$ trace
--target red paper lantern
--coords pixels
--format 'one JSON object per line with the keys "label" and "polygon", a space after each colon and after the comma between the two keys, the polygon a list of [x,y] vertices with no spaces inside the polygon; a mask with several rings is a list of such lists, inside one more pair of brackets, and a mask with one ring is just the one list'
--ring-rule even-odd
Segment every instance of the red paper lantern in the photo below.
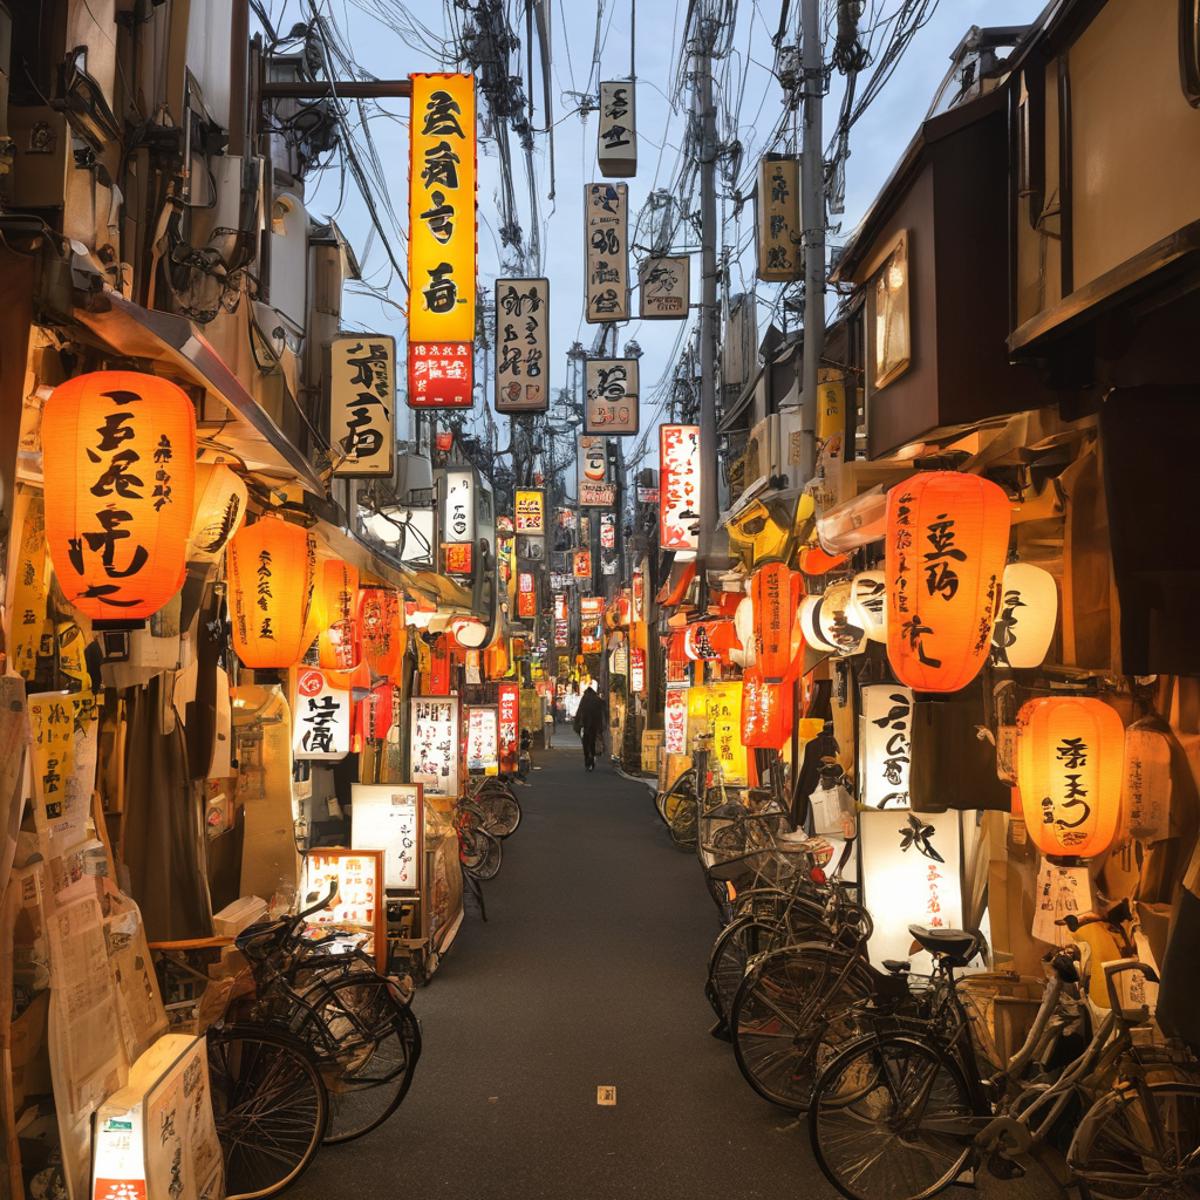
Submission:
{"label": "red paper lantern", "polygon": [[358,634],[358,569],[339,558],[330,558],[321,563],[315,593],[318,612],[318,650],[320,666],[327,669],[348,670],[357,664],[361,656]]}
{"label": "red paper lantern", "polygon": [[181,588],[186,568],[186,548],[192,522],[196,463],[195,413],[189,397],[171,381],[135,371],[102,371],[79,376],[56,387],[44,406],[41,430],[46,540],[59,584],[71,605],[94,621],[140,623],[163,607]]}
{"label": "red paper lantern", "polygon": [[925,472],[892,488],[887,497],[886,574],[888,593],[887,652],[896,679],[919,692],[956,692],[972,681],[988,656],[1007,554],[1010,523],[1010,504],[1001,487],[979,476],[949,472]]}
{"label": "red paper lantern", "polygon": [[310,535],[302,528],[277,517],[266,516],[240,529],[225,548],[234,646],[240,660],[249,668],[285,669],[298,662],[307,648],[304,638],[312,598],[315,567],[315,545]]}
{"label": "red paper lantern", "polygon": [[791,685],[767,681],[757,667],[749,667],[744,671],[742,680],[741,743],[748,748],[781,749],[792,734],[795,707],[791,695]]}
{"label": "red paper lantern", "polygon": [[751,597],[755,651],[755,664],[764,682],[781,683],[790,673],[794,659],[793,636],[802,589],[802,577],[779,562],[761,566],[751,578]]}
{"label": "red paper lantern", "polygon": [[691,623],[686,629],[684,636],[684,647],[686,658],[695,661],[706,661],[717,660],[727,663],[731,663],[730,651],[742,649],[742,645],[737,635],[733,620],[729,618]]}
{"label": "red paper lantern", "polygon": [[1108,850],[1118,827],[1124,764],[1125,728],[1116,710],[1096,698],[1056,696],[1031,700],[1021,707],[1017,720],[1017,779],[1025,825],[1034,843],[1046,856],[1092,858]]}
{"label": "red paper lantern", "polygon": [[359,624],[363,654],[373,675],[383,677],[393,677],[403,656],[405,648],[405,633],[401,618],[401,599],[397,592],[382,588],[366,588],[360,593]]}

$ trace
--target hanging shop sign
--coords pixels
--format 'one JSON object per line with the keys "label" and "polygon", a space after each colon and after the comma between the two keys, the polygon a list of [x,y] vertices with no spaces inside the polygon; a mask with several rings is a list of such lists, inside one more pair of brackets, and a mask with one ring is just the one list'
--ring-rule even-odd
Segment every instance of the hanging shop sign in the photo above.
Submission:
{"label": "hanging shop sign", "polygon": [[597,323],[630,320],[628,269],[628,190],[626,184],[590,183],[585,186],[586,289],[585,320],[590,323]]}
{"label": "hanging shop sign", "polygon": [[599,534],[601,548],[609,550],[614,549],[616,544],[616,518],[614,512],[601,513]]}
{"label": "hanging shop sign", "polygon": [[[578,456],[578,501],[580,506],[599,507],[611,507],[615,504],[616,494],[615,484],[609,481],[607,438],[600,436],[581,435],[579,439]],[[580,541],[586,540],[582,524],[585,518],[580,517]]]}
{"label": "hanging shop sign", "polygon": [[215,562],[230,539],[242,525],[246,516],[248,493],[245,481],[225,463],[198,463],[196,469],[196,478],[193,515],[186,556],[189,562]]}
{"label": "hanging shop sign", "polygon": [[661,549],[694,553],[698,548],[701,462],[699,449],[700,437],[699,427],[692,425],[662,425],[660,429],[660,455],[659,462],[660,480],[659,539]]}
{"label": "hanging shop sign", "polygon": [[757,278],[766,281],[788,281],[801,279],[803,274],[802,233],[800,198],[799,160],[795,157],[767,154],[759,163],[756,199]]}
{"label": "hanging shop sign", "polygon": [[646,620],[645,603],[645,592],[648,569],[648,562],[643,558],[634,569],[632,576],[630,593],[631,601],[631,620],[636,623]]}
{"label": "hanging shop sign", "polygon": [[878,684],[865,686],[861,690],[862,714],[860,788],[863,805],[876,809],[904,809],[910,807],[909,780],[912,753],[913,697],[912,690],[901,685]]}
{"label": "hanging shop sign", "polygon": [[544,412],[549,406],[547,367],[549,359],[549,281],[545,278],[509,278],[496,280],[495,289],[496,335],[495,348],[495,410],[500,413]]}
{"label": "hanging shop sign", "polygon": [[621,436],[636,434],[639,428],[639,365],[636,359],[589,359],[586,363],[585,380],[584,434]]}
{"label": "hanging shop sign", "polygon": [[514,515],[514,527],[517,534],[538,537],[545,535],[545,495],[543,489],[519,489],[515,492]]}
{"label": "hanging shop sign", "polygon": [[519,741],[519,684],[515,682],[503,682],[498,685],[498,727],[500,770],[506,774],[515,773],[518,763]]}
{"label": "hanging shop sign", "polygon": [[631,652],[630,673],[630,689],[634,694],[643,695],[646,690],[646,652],[640,648],[634,647]]}
{"label": "hanging shop sign", "polygon": [[558,620],[556,619],[554,623],[554,644],[558,647],[566,647],[570,645],[570,625],[569,620]]}
{"label": "hanging shop sign", "polygon": [[658,505],[660,493],[657,487],[638,485],[636,490],[636,494],[638,503]]}
{"label": "hanging shop sign", "polygon": [[498,710],[496,705],[468,705],[465,709],[467,731],[466,746],[467,773],[474,774],[496,775],[499,770],[499,747]]}
{"label": "hanging shop sign", "polygon": [[421,784],[425,798],[442,798],[452,803],[457,799],[459,790],[459,707],[457,697],[412,697],[410,704],[411,776],[412,782]]}
{"label": "hanging shop sign", "polygon": [[1023,705],[1017,716],[1017,775],[1022,811],[1029,836],[1042,853],[1053,858],[1094,858],[1107,850],[1115,835],[1120,817],[1126,731],[1116,709],[1092,697],[1052,696],[1032,700]]}
{"label": "hanging shop sign", "polygon": [[334,456],[334,475],[352,477],[392,474],[395,442],[396,340],[388,335],[363,333],[336,338],[329,343],[327,365],[330,417],[329,438]]}
{"label": "hanging shop sign", "polygon": [[440,539],[443,544],[456,543],[474,543],[476,531],[476,495],[477,491],[474,473],[470,468],[447,468],[441,482],[441,522]]}
{"label": "hanging shop sign", "polygon": [[591,552],[587,550],[578,550],[572,553],[572,572],[576,579],[591,579],[593,574]]}
{"label": "hanging shop sign", "polygon": [[350,752],[352,709],[350,688],[337,686],[328,673],[320,668],[302,666],[297,670],[293,712],[293,757],[298,760],[339,760]]}
{"label": "hanging shop sign", "polygon": [[537,607],[537,597],[532,573],[522,571],[519,576],[518,601],[518,617],[522,619],[532,619],[536,617]]}
{"label": "hanging shop sign", "polygon": [[596,596],[580,596],[580,640],[581,652],[586,654],[599,653],[603,647],[603,624],[604,598]]}
{"label": "hanging shop sign", "polygon": [[962,689],[976,676],[991,650],[992,632],[1001,602],[1001,584],[1008,548],[1011,506],[1002,488],[981,476],[943,471],[922,472],[892,488],[888,493],[885,544],[885,569],[888,597],[887,654],[896,679],[919,692],[954,692]]}
{"label": "hanging shop sign", "polygon": [[408,407],[412,409],[471,409],[474,403],[473,342],[439,343],[409,342],[408,355]]}
{"label": "hanging shop sign", "polygon": [[577,514],[575,509],[570,507],[560,507],[555,510],[555,522],[557,527],[565,531],[574,531],[577,526]]}
{"label": "hanging shop sign", "polygon": [[417,892],[421,886],[421,869],[424,859],[423,831],[424,821],[422,789],[420,784],[393,783],[379,785],[351,784],[351,848],[358,850],[379,850],[383,852],[384,888]]}
{"label": "hanging shop sign", "polygon": [[234,648],[242,664],[250,668],[283,669],[296,664],[312,642],[306,638],[313,599],[316,559],[314,540],[303,528],[279,518],[267,516],[237,531],[226,548],[226,569]]}
{"label": "hanging shop sign", "polygon": [[476,119],[474,77],[467,74],[413,74],[411,104],[409,238],[409,342],[413,343],[469,343],[475,335],[476,277]]}
{"label": "hanging shop sign", "polygon": [[332,906],[311,914],[307,921],[316,926],[332,925],[367,931],[372,935],[362,949],[375,958],[379,972],[386,971],[387,955],[384,851],[375,849],[315,848],[305,855],[302,895],[324,896],[333,891],[334,897]]}
{"label": "hanging shop sign", "polygon": [[926,813],[865,811],[857,814],[864,899],[874,918],[874,930],[868,945],[871,961],[879,966],[887,959],[911,960],[913,972],[929,973],[933,967],[927,952],[909,953],[912,942],[910,923],[934,929],[962,928],[962,906],[959,813],[954,810],[942,813]]}
{"label": "hanging shop sign", "polygon": [[791,692],[791,686],[766,680],[758,668],[751,666],[743,671],[741,706],[741,741],[746,748],[781,749],[791,736],[794,720],[795,706]]}
{"label": "hanging shop sign", "polygon": [[639,315],[641,319],[680,320],[687,318],[690,300],[690,256],[654,256],[644,259],[639,266]]}
{"label": "hanging shop sign", "polygon": [[996,618],[992,638],[992,655],[997,665],[1020,669],[1040,667],[1050,647],[1057,624],[1058,593],[1054,575],[1042,568],[1030,563],[1014,562],[1004,568],[999,612]]}
{"label": "hanging shop sign", "polygon": [[664,748],[668,754],[687,754],[688,689],[684,687],[668,687],[665,692],[664,711]]}
{"label": "hanging shop sign", "polygon": [[102,371],[78,376],[57,386],[44,404],[41,428],[45,534],[56,578],[69,603],[93,621],[140,625],[176,595],[184,581],[186,546],[192,522],[196,463],[196,435],[194,406],[185,392],[170,381],[135,371]]}
{"label": "hanging shop sign", "polygon": [[601,81],[600,86],[597,161],[601,173],[606,177],[629,177],[636,174],[637,148],[635,106],[635,84],[631,81]]}
{"label": "hanging shop sign", "polygon": [[553,616],[556,621],[565,621],[569,619],[568,598],[564,592],[556,592],[553,596]]}
{"label": "hanging shop sign", "polygon": [[728,785],[746,785],[748,777],[746,749],[741,740],[741,681],[733,681],[688,688],[688,732],[711,732],[714,765],[719,765],[724,783]]}

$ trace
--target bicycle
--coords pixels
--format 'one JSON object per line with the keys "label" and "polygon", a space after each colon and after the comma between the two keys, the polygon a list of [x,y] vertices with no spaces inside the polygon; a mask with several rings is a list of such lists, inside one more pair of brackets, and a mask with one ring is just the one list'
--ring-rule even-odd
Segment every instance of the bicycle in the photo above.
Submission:
{"label": "bicycle", "polygon": [[468,780],[465,798],[476,805],[482,811],[485,830],[494,837],[502,839],[511,836],[519,826],[523,815],[520,804],[507,782],[499,776],[482,776]]}
{"label": "bicycle", "polygon": [[459,799],[454,808],[453,822],[459,840],[459,857],[463,871],[477,881],[490,880],[498,874],[502,860],[502,841],[489,831],[487,814],[477,803],[464,797]]}
{"label": "bicycle", "polygon": [[959,997],[954,972],[966,966],[980,947],[978,935],[963,930],[930,930],[910,926],[914,939],[935,957],[933,1016],[922,1025],[905,1030],[876,1028],[832,1058],[815,1085],[809,1112],[809,1131],[817,1163],[831,1184],[849,1200],[914,1200],[932,1196],[984,1165],[998,1179],[1021,1176],[1074,1105],[1085,1108],[1068,1147],[1066,1163],[1082,1196],[1100,1200],[1200,1194],[1200,1071],[1181,1046],[1139,1046],[1131,1031],[1150,1022],[1148,1007],[1124,1007],[1117,979],[1130,972],[1151,980],[1153,973],[1137,959],[1123,958],[1101,964],[1110,1005],[1082,1053],[1052,1079],[1048,1063],[1065,1030],[1080,1015],[1079,973],[1070,954],[1052,954],[1040,1009],[1025,1041],[1002,1070],[984,1078],[971,1043],[969,1019]]}

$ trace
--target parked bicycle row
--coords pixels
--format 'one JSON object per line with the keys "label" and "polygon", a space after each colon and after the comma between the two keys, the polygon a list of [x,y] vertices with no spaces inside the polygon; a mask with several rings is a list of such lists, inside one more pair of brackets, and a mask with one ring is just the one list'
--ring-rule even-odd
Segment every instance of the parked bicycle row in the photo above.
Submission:
{"label": "parked bicycle row", "polygon": [[844,870],[853,857],[852,840],[841,848],[794,827],[778,788],[729,788],[701,750],[693,767],[656,798],[674,846],[697,854],[722,925],[708,957],[705,993],[716,1017],[711,1034],[730,1043],[737,1069],[757,1097],[798,1116],[825,1177],[849,1200],[918,1200],[986,1171],[997,1180],[1028,1178],[1035,1194],[1060,1194],[1071,1185],[1085,1198],[1200,1197],[1200,1067],[1192,1047],[1163,1035],[1154,1020],[1155,971],[1138,959],[1130,905],[1059,919],[1063,945],[1045,955],[1043,981],[987,969],[990,947],[977,931],[909,925],[913,954],[927,953],[932,970],[918,974],[908,960],[871,958],[874,921]]}

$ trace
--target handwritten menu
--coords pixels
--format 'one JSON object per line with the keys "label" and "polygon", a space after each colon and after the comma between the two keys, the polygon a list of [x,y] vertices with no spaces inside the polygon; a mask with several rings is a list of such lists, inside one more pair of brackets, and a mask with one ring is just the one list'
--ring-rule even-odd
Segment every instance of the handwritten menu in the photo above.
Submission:
{"label": "handwritten menu", "polygon": [[352,809],[351,844],[354,849],[377,849],[383,851],[385,888],[419,890],[423,831],[423,808],[420,784],[396,784],[374,785],[354,784],[351,788]]}
{"label": "handwritten menu", "polygon": [[457,799],[459,787],[458,772],[458,697],[414,697],[411,701],[411,781],[422,785],[426,797]]}

